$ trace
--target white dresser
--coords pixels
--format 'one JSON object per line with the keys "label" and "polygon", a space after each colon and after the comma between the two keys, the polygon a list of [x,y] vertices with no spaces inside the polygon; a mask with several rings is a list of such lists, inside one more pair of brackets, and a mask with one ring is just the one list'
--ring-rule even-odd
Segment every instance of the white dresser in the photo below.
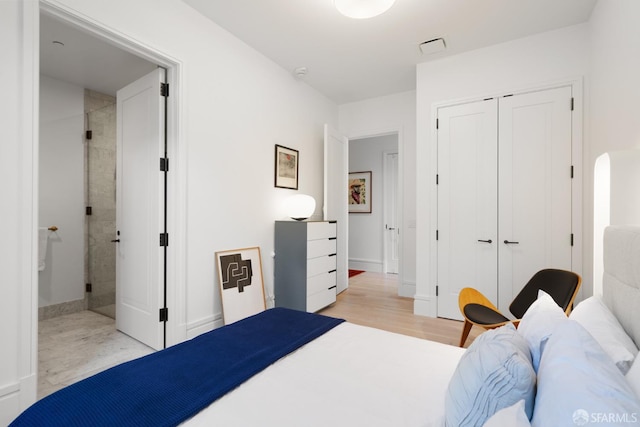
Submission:
{"label": "white dresser", "polygon": [[311,222],[289,221],[275,221],[275,258],[274,279],[275,307],[285,307],[310,312],[315,312],[336,301],[336,278],[337,266],[336,261],[337,225],[336,221],[317,221]]}

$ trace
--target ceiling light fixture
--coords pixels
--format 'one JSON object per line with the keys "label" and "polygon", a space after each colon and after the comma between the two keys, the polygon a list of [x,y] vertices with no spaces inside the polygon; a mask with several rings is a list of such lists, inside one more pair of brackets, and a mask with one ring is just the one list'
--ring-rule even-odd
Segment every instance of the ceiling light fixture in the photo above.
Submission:
{"label": "ceiling light fixture", "polygon": [[334,5],[340,13],[348,17],[356,19],[364,19],[373,17],[382,14],[392,7],[392,6],[396,0],[334,0]]}

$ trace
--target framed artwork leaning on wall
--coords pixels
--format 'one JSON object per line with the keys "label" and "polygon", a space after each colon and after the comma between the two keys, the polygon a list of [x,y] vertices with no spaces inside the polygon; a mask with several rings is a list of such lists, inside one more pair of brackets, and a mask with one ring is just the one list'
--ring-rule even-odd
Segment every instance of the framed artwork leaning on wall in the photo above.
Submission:
{"label": "framed artwork leaning on wall", "polygon": [[248,248],[215,252],[222,303],[224,322],[226,325],[266,310],[260,249],[258,246]]}

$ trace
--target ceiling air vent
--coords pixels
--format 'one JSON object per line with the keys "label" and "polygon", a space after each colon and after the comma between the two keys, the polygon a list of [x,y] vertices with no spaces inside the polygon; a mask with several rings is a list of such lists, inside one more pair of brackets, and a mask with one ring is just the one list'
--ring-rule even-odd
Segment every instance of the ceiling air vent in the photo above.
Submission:
{"label": "ceiling air vent", "polygon": [[437,38],[431,40],[420,43],[420,50],[423,55],[429,55],[444,51],[447,47],[443,38]]}

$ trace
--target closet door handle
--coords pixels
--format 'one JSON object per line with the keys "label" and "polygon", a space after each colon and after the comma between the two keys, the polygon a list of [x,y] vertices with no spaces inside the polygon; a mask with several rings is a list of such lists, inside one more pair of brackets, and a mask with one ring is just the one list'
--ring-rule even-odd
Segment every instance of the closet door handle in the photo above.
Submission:
{"label": "closet door handle", "polygon": [[519,242],[515,241],[504,240],[504,244],[519,244]]}
{"label": "closet door handle", "polygon": [[491,239],[487,240],[483,240],[479,239],[478,242],[487,243],[491,244],[492,242],[492,240]]}

